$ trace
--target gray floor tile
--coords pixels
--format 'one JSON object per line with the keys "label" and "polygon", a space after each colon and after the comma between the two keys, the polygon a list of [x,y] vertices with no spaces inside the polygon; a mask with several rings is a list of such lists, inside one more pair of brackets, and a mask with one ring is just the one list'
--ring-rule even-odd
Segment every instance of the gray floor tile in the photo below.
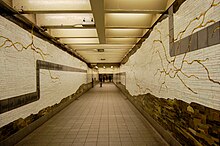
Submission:
{"label": "gray floor tile", "polygon": [[158,145],[167,145],[155,131],[148,122],[144,121],[142,116],[124,96],[120,92],[113,84],[103,84],[103,87],[96,86],[71,104],[49,120],[17,144],[17,145],[21,146],[28,145],[59,145],[63,146],[68,145],[73,145],[79,146],[83,145],[100,146],[119,146],[124,145],[128,146],[131,145],[135,146]]}
{"label": "gray floor tile", "polygon": [[86,146],[96,146],[98,144],[95,142],[87,142],[83,145]]}
{"label": "gray floor tile", "polygon": [[109,146],[121,146],[121,142],[115,141],[117,142],[112,141],[114,142],[109,142]]}
{"label": "gray floor tile", "polygon": [[71,145],[74,146],[84,146],[84,143],[76,142],[75,142]]}

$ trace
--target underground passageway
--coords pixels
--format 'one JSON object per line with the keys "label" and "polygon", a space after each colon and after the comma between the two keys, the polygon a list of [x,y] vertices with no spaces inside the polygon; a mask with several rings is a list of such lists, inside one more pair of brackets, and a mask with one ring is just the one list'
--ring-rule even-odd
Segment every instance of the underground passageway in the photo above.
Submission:
{"label": "underground passageway", "polygon": [[83,145],[88,146],[122,146],[130,146],[134,145],[141,146],[164,146],[168,144],[164,141],[161,137],[143,117],[117,88],[114,84],[110,83],[105,83],[101,89],[99,86],[97,86],[86,93],[77,100],[72,103],[63,110],[49,120],[17,144],[17,146],[30,145],[37,145],[41,146],[48,145],[55,146],[60,145],[64,146],[69,145],[79,146]]}
{"label": "underground passageway", "polygon": [[220,0],[0,0],[0,146],[28,145],[105,145],[162,146],[166,145],[177,146],[220,146]]}

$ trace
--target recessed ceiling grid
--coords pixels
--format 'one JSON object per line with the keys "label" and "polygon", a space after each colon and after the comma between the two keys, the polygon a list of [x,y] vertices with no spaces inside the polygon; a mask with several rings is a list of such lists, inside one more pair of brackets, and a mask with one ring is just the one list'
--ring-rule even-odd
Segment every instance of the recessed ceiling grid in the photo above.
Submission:
{"label": "recessed ceiling grid", "polygon": [[[158,16],[165,12],[170,5],[175,1],[173,0],[18,0],[12,0],[12,7],[28,18],[30,20],[37,25],[41,27],[49,34],[60,42],[80,55],[89,63],[120,63],[124,57],[152,26],[155,21],[159,18]],[[98,49],[104,49],[104,51],[98,51]]]}

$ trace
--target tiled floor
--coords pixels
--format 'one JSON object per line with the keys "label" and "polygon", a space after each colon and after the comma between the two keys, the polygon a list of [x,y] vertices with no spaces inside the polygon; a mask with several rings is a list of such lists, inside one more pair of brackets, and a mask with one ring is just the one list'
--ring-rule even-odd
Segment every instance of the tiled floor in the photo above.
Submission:
{"label": "tiled floor", "polygon": [[157,146],[163,146],[167,145],[165,142],[155,131],[149,124],[148,122],[144,121],[141,115],[113,84],[104,84],[101,89],[98,85],[78,99],[71,104],[52,118],[21,141],[17,145],[21,146],[26,145],[35,145],[42,146],[46,145],[53,146],[61,145],[62,146],[71,145],[82,146],[80,145],[89,146]]}

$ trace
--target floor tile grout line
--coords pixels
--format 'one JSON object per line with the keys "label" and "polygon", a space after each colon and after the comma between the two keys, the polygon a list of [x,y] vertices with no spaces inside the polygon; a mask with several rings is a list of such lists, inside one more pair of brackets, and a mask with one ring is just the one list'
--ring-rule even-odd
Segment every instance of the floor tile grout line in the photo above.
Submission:
{"label": "floor tile grout line", "polygon": [[[73,140],[73,144],[76,139],[83,124],[83,121],[80,127],[77,132],[75,139]],[[84,110],[82,110],[82,112],[87,109],[84,108]],[[84,102],[86,103],[83,104],[90,104],[88,103]],[[80,107],[83,108],[83,105]],[[85,144],[85,141],[84,142]]]}
{"label": "floor tile grout line", "polygon": [[157,136],[159,136],[162,141],[167,145],[169,145],[164,139],[157,131],[149,122],[150,121],[146,121],[148,120],[136,109],[136,107],[129,101],[126,102],[130,105],[132,111],[133,110],[136,116],[137,115],[140,119],[140,120],[146,128],[149,128],[145,126],[147,125],[150,126],[153,131],[154,131]]}
{"label": "floor tile grout line", "polygon": [[[93,116],[92,121],[91,125],[90,123],[90,128],[89,128],[90,130],[95,116]],[[97,146],[98,137],[97,135],[96,138],[96,144]],[[99,106],[96,106],[95,113],[97,111],[97,107]],[[88,131],[87,138],[89,134],[89,133]]]}
{"label": "floor tile grout line", "polygon": [[[116,116],[116,122],[118,134],[119,136],[121,146],[122,144],[121,139],[119,131],[118,120]],[[115,109],[114,112],[116,111]],[[116,114],[115,113],[115,115],[116,115]]]}
{"label": "floor tile grout line", "polygon": [[[71,141],[71,145],[76,144],[76,138],[78,139],[77,141],[83,145],[90,144],[94,144],[97,146],[101,144],[111,145],[116,143],[119,145],[129,144],[134,145],[138,144],[138,142],[143,144],[147,142],[143,135],[150,130],[151,131],[160,139],[164,139],[156,133],[149,123],[144,121],[140,116],[140,112],[127,100],[121,95],[121,91],[116,88],[114,84],[104,84],[103,88],[96,87],[91,90],[74,102],[69,105],[61,114],[58,114],[52,119],[48,121],[52,121],[44,124],[46,125],[37,131],[37,135],[33,136],[29,140],[36,138],[44,131],[50,132],[56,131],[60,134],[55,134],[57,138],[61,137],[57,142],[61,144],[67,141]],[[51,140],[46,142],[49,145],[54,143],[52,137]],[[132,136],[136,133],[136,131],[139,136],[136,142],[135,138],[137,136]],[[101,134],[105,134],[104,138],[102,138]],[[115,138],[114,133],[118,133]],[[84,137],[80,141],[80,136]],[[58,129],[52,129],[57,126]],[[144,126],[143,130],[139,128]],[[159,141],[152,140],[156,143]],[[47,133],[46,136],[51,134]],[[53,125],[49,127],[48,125]],[[150,129],[148,130],[148,126]],[[129,138],[125,136],[129,136]]]}

